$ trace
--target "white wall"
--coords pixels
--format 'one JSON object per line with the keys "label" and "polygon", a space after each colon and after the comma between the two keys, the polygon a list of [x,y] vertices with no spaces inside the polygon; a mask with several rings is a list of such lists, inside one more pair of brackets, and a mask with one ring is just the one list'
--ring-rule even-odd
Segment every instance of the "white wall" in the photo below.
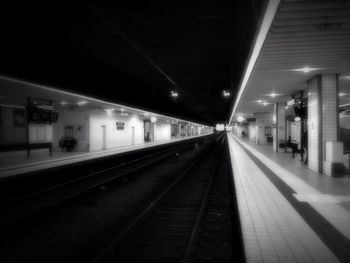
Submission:
{"label": "white wall", "polygon": [[[144,134],[143,119],[136,115],[125,116],[115,115],[108,115],[104,112],[99,113],[91,113],[90,118],[90,151],[102,150],[103,146],[103,138],[102,125],[106,126],[106,149],[112,148],[132,145],[132,127],[134,127],[135,134],[134,137],[134,143],[139,144],[144,143]],[[125,122],[124,130],[117,130],[116,122]],[[169,138],[170,136],[170,125],[169,127]]]}
{"label": "white wall", "polygon": [[170,140],[171,138],[171,124],[167,122],[160,121],[158,120],[155,124],[155,137],[154,135],[155,141]]}
{"label": "white wall", "polygon": [[[103,149],[103,130],[102,126],[106,126],[106,149],[108,149],[132,145],[132,127],[134,127],[134,145],[144,143],[144,127],[143,116],[135,115],[121,116],[116,113],[108,114],[104,110],[91,109],[84,107],[71,108],[67,107],[59,107],[55,110],[59,112],[58,122],[53,124],[53,142],[54,150],[61,150],[58,146],[60,139],[64,136],[65,126],[74,126],[74,137],[78,140],[76,151],[97,151]],[[171,140],[171,123],[159,119],[155,124],[154,133],[154,141]],[[198,128],[198,129],[202,135],[212,133],[212,128]],[[124,130],[117,130],[116,122],[124,122]],[[193,130],[193,134],[196,134],[194,125]]]}
{"label": "white wall", "polygon": [[250,141],[256,141],[256,127],[257,127],[256,123],[249,123],[248,126],[248,137]]}

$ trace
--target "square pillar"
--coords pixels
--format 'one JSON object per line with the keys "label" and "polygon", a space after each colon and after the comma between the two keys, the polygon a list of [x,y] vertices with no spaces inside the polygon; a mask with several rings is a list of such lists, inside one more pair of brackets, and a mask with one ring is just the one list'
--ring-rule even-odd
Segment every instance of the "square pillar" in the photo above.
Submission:
{"label": "square pillar", "polygon": [[[285,106],[286,108],[286,103],[282,102],[278,102],[274,104],[273,122],[274,120],[273,139],[273,150],[276,152],[281,151],[279,147],[280,143],[282,143],[286,144],[286,111]],[[283,150],[284,152],[285,150],[285,146]]]}
{"label": "square pillar", "polygon": [[255,113],[254,115],[256,119],[256,144],[270,144],[269,140],[273,135],[272,136],[273,117],[273,113]]}
{"label": "square pillar", "polygon": [[326,142],[332,141],[334,142],[338,141],[339,127],[338,104],[339,104],[338,97],[338,74],[325,74],[323,75],[317,75],[307,82],[308,92],[308,164],[310,169],[317,172],[322,173],[324,172],[324,166],[327,165],[326,160]]}

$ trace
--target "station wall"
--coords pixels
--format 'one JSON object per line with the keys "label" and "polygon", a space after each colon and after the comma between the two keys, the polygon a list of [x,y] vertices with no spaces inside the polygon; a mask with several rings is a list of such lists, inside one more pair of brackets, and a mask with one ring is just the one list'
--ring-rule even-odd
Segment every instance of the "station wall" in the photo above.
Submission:
{"label": "station wall", "polygon": [[155,123],[155,141],[170,140],[171,138],[171,124],[167,122],[157,121],[159,122]]}
{"label": "station wall", "polygon": [[[113,115],[107,116],[106,113],[92,113],[90,116],[90,151],[95,151],[104,149],[108,149],[117,147],[121,147],[135,144],[140,144],[144,142],[143,119],[136,115],[126,116],[119,116]],[[116,123],[119,122],[124,123],[124,129],[118,129]],[[170,130],[169,132],[169,138],[170,136]]]}
{"label": "station wall", "polygon": [[256,123],[249,123],[248,126],[248,137],[250,141],[254,141],[255,143],[256,139],[256,133],[257,127]]}
{"label": "station wall", "polygon": [[[51,125],[31,124],[30,129],[30,142],[36,142],[43,141],[52,142],[54,151],[61,151],[59,144],[60,140],[66,136],[73,136],[77,141],[77,146],[75,151],[81,152],[96,151],[140,144],[144,144],[144,117],[136,114],[130,114],[126,116],[113,112],[109,114],[104,110],[86,107],[70,107],[58,106],[54,109],[60,114],[57,122]],[[154,141],[162,141],[171,139],[171,123],[164,119],[158,119],[154,126]],[[207,134],[212,132],[212,128],[200,128],[195,126],[191,129],[189,128],[185,136],[192,135]]]}

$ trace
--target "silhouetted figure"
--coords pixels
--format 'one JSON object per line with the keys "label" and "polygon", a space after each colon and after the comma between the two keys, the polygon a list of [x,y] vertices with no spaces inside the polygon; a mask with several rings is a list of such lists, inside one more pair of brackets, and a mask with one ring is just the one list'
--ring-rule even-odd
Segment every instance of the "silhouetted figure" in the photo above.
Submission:
{"label": "silhouetted figure", "polygon": [[[307,164],[308,160],[308,154],[307,150],[308,146],[308,135],[307,130],[305,130],[302,136],[301,141],[301,161],[304,161],[304,164]],[[305,161],[304,158],[304,154],[305,156]]]}

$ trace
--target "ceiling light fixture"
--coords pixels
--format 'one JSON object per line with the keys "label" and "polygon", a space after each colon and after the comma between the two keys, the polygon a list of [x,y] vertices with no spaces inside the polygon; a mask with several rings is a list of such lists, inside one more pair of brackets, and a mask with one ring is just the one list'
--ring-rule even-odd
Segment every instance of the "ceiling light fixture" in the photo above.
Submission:
{"label": "ceiling light fixture", "polygon": [[105,109],[105,110],[107,114],[108,115],[112,115],[114,109],[112,108],[109,108]]}
{"label": "ceiling light fixture", "polygon": [[298,122],[301,121],[301,117],[297,116],[294,118],[294,121]]}
{"label": "ceiling light fixture", "polygon": [[79,101],[77,102],[78,106],[82,106],[88,103],[88,101],[84,100]]}
{"label": "ceiling light fixture", "polygon": [[305,67],[294,69],[291,70],[293,71],[307,73],[308,73],[312,71],[321,70],[321,68],[314,68],[306,66]]}
{"label": "ceiling light fixture", "polygon": [[69,103],[65,101],[61,101],[60,104],[63,106],[67,105]]}
{"label": "ceiling light fixture", "polygon": [[121,116],[129,116],[127,115],[129,114],[124,112],[119,115]]}
{"label": "ceiling light fixture", "polygon": [[245,121],[245,118],[241,115],[237,117],[237,121],[241,123],[241,122]]}
{"label": "ceiling light fixture", "polygon": [[171,92],[170,92],[172,97],[176,98],[180,95],[179,94],[176,90],[171,90]]}
{"label": "ceiling light fixture", "polygon": [[152,123],[156,123],[157,122],[157,118],[155,117],[151,117],[151,119],[150,119]]}
{"label": "ceiling light fixture", "polygon": [[349,94],[341,92],[338,94],[341,98],[342,97],[349,95]]}
{"label": "ceiling light fixture", "polygon": [[274,98],[277,96],[283,95],[281,94],[275,93],[274,91],[269,94],[266,94],[266,95],[271,97]]}
{"label": "ceiling light fixture", "polygon": [[261,103],[265,106],[266,106],[269,104],[265,101]]}
{"label": "ceiling light fixture", "polygon": [[222,93],[224,97],[229,97],[231,95],[230,91],[226,90],[223,90]]}

